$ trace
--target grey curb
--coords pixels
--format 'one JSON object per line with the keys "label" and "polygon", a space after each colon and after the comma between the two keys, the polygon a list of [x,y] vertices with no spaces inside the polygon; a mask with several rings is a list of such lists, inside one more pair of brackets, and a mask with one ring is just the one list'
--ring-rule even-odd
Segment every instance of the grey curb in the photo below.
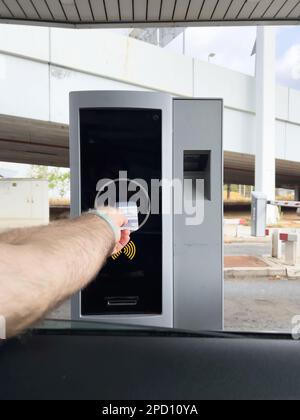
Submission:
{"label": "grey curb", "polygon": [[[279,277],[284,279],[288,278],[288,269],[286,268],[262,267],[264,268],[228,268],[224,269],[224,276],[225,280],[242,279],[255,279],[269,277]],[[300,271],[298,279],[300,280]]]}

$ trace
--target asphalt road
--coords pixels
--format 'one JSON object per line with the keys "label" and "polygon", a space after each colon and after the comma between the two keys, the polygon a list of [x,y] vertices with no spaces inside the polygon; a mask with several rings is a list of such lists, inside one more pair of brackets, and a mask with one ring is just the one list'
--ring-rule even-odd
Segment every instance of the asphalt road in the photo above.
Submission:
{"label": "asphalt road", "polygon": [[[275,280],[266,279],[255,280],[251,279],[229,281],[225,281],[225,328],[231,330],[262,331],[275,331],[290,332],[292,327],[291,320],[296,315],[300,315],[300,281]],[[271,245],[263,243],[247,244],[237,244],[225,244],[225,255],[245,255],[258,256],[270,254],[271,250]],[[70,319],[70,303],[67,302],[51,314],[48,318],[57,319]]]}
{"label": "asphalt road", "polygon": [[[290,332],[292,327],[291,320],[296,315],[300,315],[300,281],[276,280],[265,279],[255,280],[252,279],[246,280],[225,281],[225,327],[228,330],[243,331],[263,331]],[[70,303],[68,301],[47,317],[50,319],[70,319]]]}
{"label": "asphalt road", "polygon": [[[291,319],[296,315],[300,315],[300,281],[276,280],[266,279],[251,279],[228,281],[225,282],[225,312],[225,328],[233,330],[290,332],[292,327]],[[271,255],[271,243],[234,243],[225,245],[225,255],[238,256],[245,255],[256,256]]]}
{"label": "asphalt road", "polygon": [[291,332],[292,326],[292,318],[297,315],[300,315],[300,281],[278,280],[271,280],[266,278],[258,280],[237,280],[225,282],[225,328],[230,330],[251,331],[262,331]]}

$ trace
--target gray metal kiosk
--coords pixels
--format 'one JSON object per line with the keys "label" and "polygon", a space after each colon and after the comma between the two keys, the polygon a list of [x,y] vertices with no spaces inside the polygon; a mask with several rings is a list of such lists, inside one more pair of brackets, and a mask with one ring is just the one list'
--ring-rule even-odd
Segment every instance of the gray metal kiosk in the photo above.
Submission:
{"label": "gray metal kiosk", "polygon": [[[92,284],[72,299],[72,320],[91,320],[148,326],[171,327],[193,330],[219,330],[223,328],[223,162],[222,129],[223,101],[219,99],[175,99],[167,94],[139,92],[97,92],[75,92],[70,94],[70,143],[72,202],[71,206],[72,218],[93,207],[99,190],[99,185],[112,180],[116,183],[121,182],[126,173],[126,182],[140,180],[152,198],[153,184],[160,182],[159,191],[155,193],[159,204],[159,211],[150,211],[146,218],[141,216],[142,228],[132,235],[134,255],[124,253],[115,259],[111,258]],[[181,203],[183,209],[196,209],[196,218],[178,209]],[[137,191],[131,191],[131,200]]]}
{"label": "gray metal kiosk", "polygon": [[266,237],[267,215],[267,206],[268,202],[267,195],[263,193],[257,192],[253,192],[252,195],[251,219],[251,235],[257,237]]}

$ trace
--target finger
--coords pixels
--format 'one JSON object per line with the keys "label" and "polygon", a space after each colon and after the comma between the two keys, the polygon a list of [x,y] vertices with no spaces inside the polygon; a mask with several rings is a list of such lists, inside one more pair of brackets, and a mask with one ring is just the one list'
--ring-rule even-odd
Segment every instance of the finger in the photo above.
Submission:
{"label": "finger", "polygon": [[121,235],[120,241],[120,245],[123,247],[127,245],[130,240],[130,235],[128,231],[123,231]]}
{"label": "finger", "polygon": [[113,252],[112,255],[114,255],[118,253],[122,250],[123,247],[119,244],[118,243],[115,247]]}
{"label": "finger", "polygon": [[124,226],[124,225],[128,224],[128,220],[127,218],[121,210],[117,209],[115,209],[115,213],[114,214],[117,218],[118,223],[120,227]]}

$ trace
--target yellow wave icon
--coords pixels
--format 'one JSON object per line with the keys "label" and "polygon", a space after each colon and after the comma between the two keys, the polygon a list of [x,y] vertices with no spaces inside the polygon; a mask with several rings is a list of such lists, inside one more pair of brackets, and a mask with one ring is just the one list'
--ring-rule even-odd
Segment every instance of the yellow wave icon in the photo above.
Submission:
{"label": "yellow wave icon", "polygon": [[117,260],[121,255],[123,252],[124,251],[120,251],[120,252],[113,254],[112,257],[113,260]]}
{"label": "yellow wave icon", "polygon": [[122,254],[126,255],[126,256],[129,260],[133,260],[135,258],[136,254],[136,247],[133,241],[130,241],[121,251],[113,255],[112,258],[113,260],[117,260]]}
{"label": "yellow wave icon", "polygon": [[127,259],[133,260],[135,258],[136,254],[136,247],[133,241],[130,241],[123,249],[123,253],[129,258]]}

